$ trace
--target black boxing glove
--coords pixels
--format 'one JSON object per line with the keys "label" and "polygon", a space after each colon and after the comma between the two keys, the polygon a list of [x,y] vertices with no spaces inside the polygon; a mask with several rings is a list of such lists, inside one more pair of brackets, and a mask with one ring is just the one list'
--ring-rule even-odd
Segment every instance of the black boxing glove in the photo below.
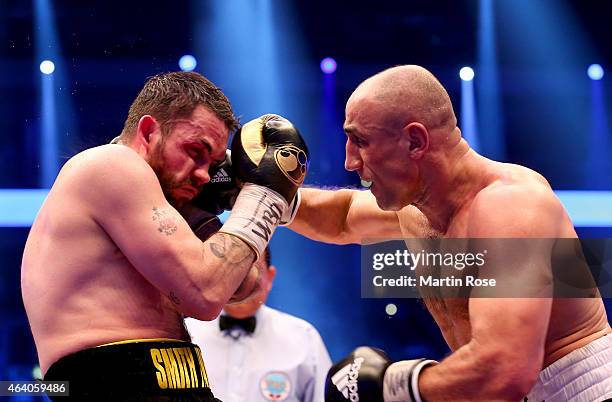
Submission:
{"label": "black boxing glove", "polygon": [[422,402],[418,387],[418,377],[422,369],[429,365],[438,363],[433,360],[421,359],[401,361],[392,364],[389,358],[382,350],[369,347],[359,347],[346,358],[333,366],[328,373],[325,390],[325,402],[359,402]]}
{"label": "black boxing glove", "polygon": [[201,209],[190,204],[188,204],[181,208],[180,212],[189,225],[192,230],[201,241],[206,241],[209,237],[218,232],[223,225],[217,216],[207,211]]}
{"label": "black boxing glove", "polygon": [[305,177],[308,166],[308,150],[298,130],[286,119],[276,115],[265,115],[245,124],[236,134],[232,142],[232,165],[234,173],[240,183],[245,183],[240,192],[233,207],[232,212],[220,231],[239,237],[253,248],[259,258],[263,253],[274,231],[279,224],[288,223],[296,210],[299,200],[296,194]]}
{"label": "black boxing glove", "polygon": [[[240,190],[240,188],[235,176],[232,166],[231,151],[227,149],[225,161],[209,171],[211,180],[204,186],[202,192],[191,202],[197,207],[216,215],[219,215],[225,211],[230,211],[233,207]],[[286,212],[281,218],[280,226],[288,226],[293,220],[299,207],[301,198],[299,190],[295,195]]]}
{"label": "black boxing glove", "polygon": [[374,348],[362,346],[357,348],[348,356],[331,367],[327,376],[325,388],[325,402],[332,402],[361,401],[364,402],[383,402],[383,383],[385,372],[391,361],[386,354],[382,350]]}
{"label": "black boxing glove", "polygon": [[227,149],[225,161],[209,171],[210,181],[204,185],[201,193],[191,202],[196,206],[201,209],[209,212],[215,215],[219,215],[226,210],[231,210],[240,191],[237,181],[232,168],[231,151]]}
{"label": "black boxing glove", "polygon": [[285,198],[287,205],[291,203],[298,189],[304,181],[307,172],[309,152],[304,140],[295,126],[288,120],[278,115],[268,114],[247,123],[238,131],[234,137],[231,145],[235,172],[240,181],[244,183],[251,183],[264,186],[276,192]]}

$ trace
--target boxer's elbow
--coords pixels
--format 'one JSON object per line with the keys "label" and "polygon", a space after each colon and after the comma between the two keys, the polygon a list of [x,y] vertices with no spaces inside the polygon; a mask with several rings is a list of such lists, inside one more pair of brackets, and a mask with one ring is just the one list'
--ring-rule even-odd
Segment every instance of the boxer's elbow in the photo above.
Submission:
{"label": "boxer's elbow", "polygon": [[186,309],[184,309],[189,311],[183,311],[181,312],[187,316],[192,317],[202,321],[210,321],[215,319],[220,313],[223,307],[223,303],[203,296],[198,302],[194,303]]}
{"label": "boxer's elbow", "polygon": [[215,319],[220,313],[224,305],[224,301],[215,288],[197,287],[194,286],[191,290],[190,294],[183,300],[175,299],[175,303],[180,312],[186,316],[195,318],[204,321],[209,321]]}

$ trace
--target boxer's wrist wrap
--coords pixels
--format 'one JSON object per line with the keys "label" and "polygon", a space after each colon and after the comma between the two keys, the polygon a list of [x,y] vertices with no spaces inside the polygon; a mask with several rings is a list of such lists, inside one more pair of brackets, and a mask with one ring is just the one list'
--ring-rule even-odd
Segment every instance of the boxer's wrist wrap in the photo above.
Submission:
{"label": "boxer's wrist wrap", "polygon": [[301,203],[301,198],[300,191],[299,188],[297,192],[285,213],[283,215],[279,224],[279,226],[289,226],[293,221],[296,215],[298,210]]}
{"label": "boxer's wrist wrap", "polygon": [[257,255],[257,259],[264,254],[265,249],[274,232],[289,208],[285,199],[281,195],[266,187],[250,183],[246,183],[242,188],[237,198],[231,213],[225,223],[219,231],[236,236],[243,240],[254,250]]}
{"label": "boxer's wrist wrap", "polygon": [[423,402],[419,390],[418,380],[421,370],[427,366],[439,363],[435,360],[423,359],[417,359],[415,360],[407,360],[394,363],[388,367],[385,373],[383,385],[383,396],[385,402]]}

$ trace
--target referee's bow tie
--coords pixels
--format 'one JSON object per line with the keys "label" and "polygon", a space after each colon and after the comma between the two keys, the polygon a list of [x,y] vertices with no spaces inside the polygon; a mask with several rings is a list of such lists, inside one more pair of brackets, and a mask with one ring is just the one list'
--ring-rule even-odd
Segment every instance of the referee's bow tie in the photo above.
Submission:
{"label": "referee's bow tie", "polygon": [[253,333],[255,329],[256,325],[256,319],[254,316],[242,319],[238,319],[227,315],[222,315],[219,319],[219,326],[221,331],[229,330],[235,327],[241,328],[247,333]]}

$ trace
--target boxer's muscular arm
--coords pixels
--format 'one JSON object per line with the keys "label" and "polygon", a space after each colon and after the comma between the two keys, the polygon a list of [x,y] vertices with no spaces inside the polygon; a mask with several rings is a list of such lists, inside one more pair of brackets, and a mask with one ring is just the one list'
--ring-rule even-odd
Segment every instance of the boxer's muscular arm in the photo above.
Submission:
{"label": "boxer's muscular arm", "polygon": [[[397,212],[384,211],[379,208],[374,197],[370,191],[362,191],[345,189],[335,190],[328,190],[309,188],[302,188],[300,192],[302,197],[301,203],[295,219],[289,228],[313,240],[337,244],[361,243],[363,239],[372,238],[402,238]],[[415,217],[418,211],[414,207]],[[410,222],[404,225],[409,226]]]}
{"label": "boxer's muscular arm", "polygon": [[[494,252],[500,260],[507,260],[507,264],[486,264],[487,269],[492,266],[505,271],[492,275],[502,279],[505,287],[512,280],[516,286],[528,286],[538,282],[542,285],[533,288],[533,294],[538,293],[541,298],[469,298],[469,316],[471,327],[471,339],[469,343],[459,348],[439,364],[425,369],[419,378],[421,394],[426,401],[521,401],[533,386],[543,363],[545,342],[552,304],[549,272],[550,256],[548,248],[553,242],[538,240],[518,253],[510,247],[503,247],[502,243],[487,243],[501,245]],[[536,195],[528,190],[510,189],[495,192],[484,197],[472,216],[470,237],[494,238],[492,237],[550,239],[558,236],[558,227],[565,211],[551,191],[535,190]]]}
{"label": "boxer's muscular arm", "polygon": [[95,155],[80,165],[77,180],[83,180],[77,186],[80,198],[88,204],[93,218],[112,239],[130,262],[145,278],[175,303],[177,310],[188,316],[206,320],[213,319],[238,287],[250,268],[255,255],[248,245],[234,236],[226,234],[216,234],[203,243],[196,237],[180,214],[166,201],[157,178],[146,162],[131,150],[125,147],[111,147],[115,149],[96,151],[101,155]]}

